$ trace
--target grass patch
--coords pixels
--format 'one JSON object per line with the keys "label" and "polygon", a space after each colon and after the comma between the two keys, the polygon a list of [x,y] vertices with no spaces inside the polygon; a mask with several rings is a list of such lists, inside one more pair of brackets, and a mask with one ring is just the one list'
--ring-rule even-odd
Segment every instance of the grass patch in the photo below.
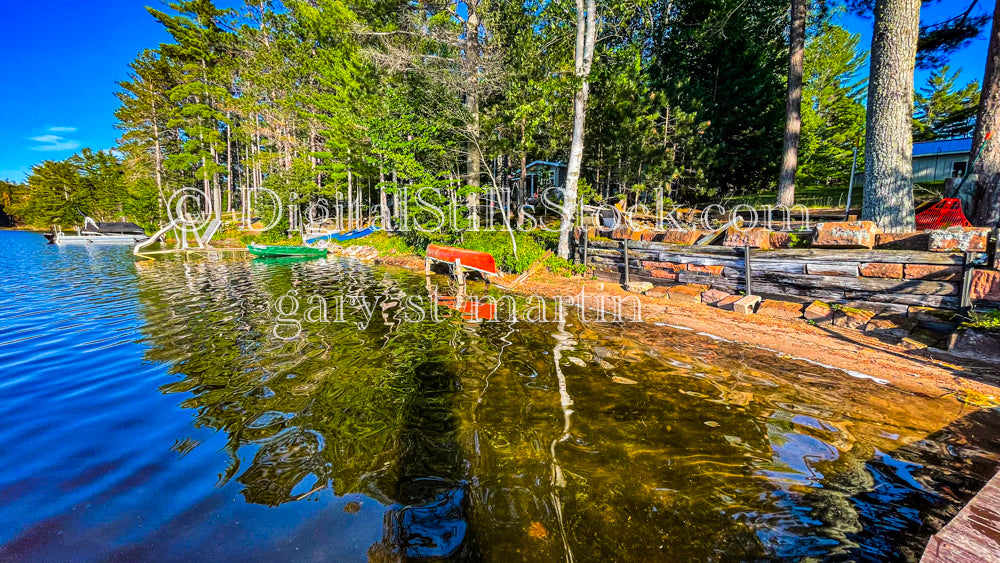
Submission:
{"label": "grass patch", "polygon": [[1000,332],[1000,311],[991,311],[987,312],[971,312],[969,321],[963,324],[968,327],[987,330]]}
{"label": "grass patch", "polygon": [[339,244],[343,246],[370,246],[374,248],[383,256],[423,255],[422,249],[418,249],[410,245],[401,237],[390,234],[383,231],[377,231],[365,237],[341,242],[331,241],[335,244]]}
{"label": "grass patch", "polygon": [[510,234],[506,232],[466,232],[459,247],[488,253],[494,256],[498,267],[505,272],[519,274],[524,272],[536,261],[540,259],[546,250],[545,244],[537,239],[532,234],[521,232],[515,232],[514,237],[517,243],[517,255],[514,254]]}
{"label": "grass patch", "polygon": [[586,271],[586,266],[583,264],[575,264],[558,256],[554,255],[548,258],[544,263],[547,269],[554,274],[564,277],[571,277],[574,275],[583,275]]}

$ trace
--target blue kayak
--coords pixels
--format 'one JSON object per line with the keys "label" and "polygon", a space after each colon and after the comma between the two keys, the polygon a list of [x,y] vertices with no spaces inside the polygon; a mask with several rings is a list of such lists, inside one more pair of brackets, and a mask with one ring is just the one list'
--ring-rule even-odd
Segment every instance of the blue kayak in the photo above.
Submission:
{"label": "blue kayak", "polygon": [[360,229],[356,229],[351,231],[339,233],[330,233],[323,235],[306,239],[305,243],[310,244],[324,240],[331,240],[341,242],[364,237],[369,235],[378,230],[377,227],[370,226]]}

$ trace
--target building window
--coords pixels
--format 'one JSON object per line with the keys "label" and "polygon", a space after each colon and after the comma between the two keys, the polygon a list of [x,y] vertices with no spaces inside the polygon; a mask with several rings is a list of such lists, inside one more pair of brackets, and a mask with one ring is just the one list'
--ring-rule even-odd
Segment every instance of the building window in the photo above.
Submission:
{"label": "building window", "polygon": [[965,176],[967,163],[968,162],[964,161],[953,162],[952,177],[958,177]]}

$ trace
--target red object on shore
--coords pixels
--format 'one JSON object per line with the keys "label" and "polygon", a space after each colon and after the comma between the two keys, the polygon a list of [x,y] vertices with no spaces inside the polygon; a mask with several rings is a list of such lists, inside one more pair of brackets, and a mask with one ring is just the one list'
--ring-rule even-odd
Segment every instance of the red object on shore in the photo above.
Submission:
{"label": "red object on shore", "polygon": [[[497,319],[497,306],[495,302],[481,302],[474,298],[465,299],[461,309],[462,317],[467,321],[486,320],[491,321]],[[458,311],[459,309],[456,296],[438,296],[437,301],[438,304],[449,308]]]}
{"label": "red object on shore", "polygon": [[426,257],[439,261],[454,264],[459,260],[463,268],[475,270],[490,275],[499,275],[495,263],[494,257],[488,253],[452,247],[431,244],[426,248]]}
{"label": "red object on shore", "polygon": [[917,230],[934,230],[954,226],[968,227],[972,226],[965,216],[963,212],[960,200],[956,198],[945,198],[935,204],[930,208],[922,212],[915,217]]}

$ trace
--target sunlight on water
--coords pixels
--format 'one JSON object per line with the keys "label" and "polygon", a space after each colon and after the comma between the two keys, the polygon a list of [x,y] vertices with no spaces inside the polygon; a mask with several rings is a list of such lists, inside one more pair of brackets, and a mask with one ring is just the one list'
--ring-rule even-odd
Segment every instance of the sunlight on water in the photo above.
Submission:
{"label": "sunlight on water", "polygon": [[[980,487],[1000,460],[996,413],[974,411],[953,400],[914,395],[834,371],[671,327],[583,322],[572,314],[562,323],[465,322],[452,308],[434,307],[423,276],[339,259],[286,262],[209,257],[135,262],[128,248],[55,247],[36,234],[0,232],[4,253],[0,259],[0,420],[0,561],[407,560],[576,561],[917,560],[925,542]],[[372,316],[348,306],[342,322],[310,322],[305,315],[311,295],[335,304],[339,296],[368,297]],[[296,290],[301,335],[288,341],[275,337],[277,300]],[[424,313],[441,315],[441,322],[407,322],[406,298],[419,295]],[[447,279],[434,278],[441,295],[449,294]]]}

